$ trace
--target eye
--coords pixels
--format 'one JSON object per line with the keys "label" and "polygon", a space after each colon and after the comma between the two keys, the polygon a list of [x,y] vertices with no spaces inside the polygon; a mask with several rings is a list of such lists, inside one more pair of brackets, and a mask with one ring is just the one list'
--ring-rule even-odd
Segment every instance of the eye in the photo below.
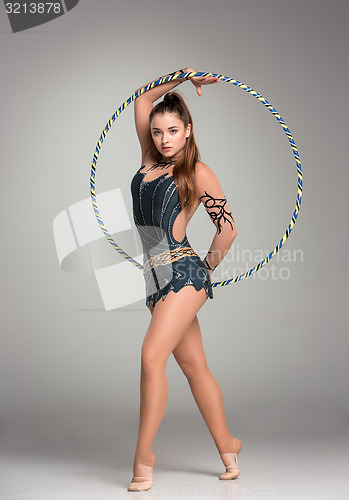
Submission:
{"label": "eye", "polygon": [[176,133],[178,131],[175,129],[173,129],[170,131]]}
{"label": "eye", "polygon": [[160,132],[157,131],[153,131],[153,134],[156,135]]}

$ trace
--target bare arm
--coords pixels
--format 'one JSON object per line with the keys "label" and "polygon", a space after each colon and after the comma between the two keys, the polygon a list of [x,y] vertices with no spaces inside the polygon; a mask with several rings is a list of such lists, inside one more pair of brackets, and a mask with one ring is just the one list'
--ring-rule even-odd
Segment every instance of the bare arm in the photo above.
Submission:
{"label": "bare arm", "polygon": [[[152,142],[149,125],[149,115],[153,107],[153,103],[163,95],[186,80],[185,78],[168,81],[153,88],[136,98],[134,108],[135,125],[142,152],[142,158],[143,160]],[[183,71],[186,72],[190,70],[186,67]],[[180,73],[182,71],[177,71],[176,73]],[[142,88],[142,85],[136,92]]]}
{"label": "bare arm", "polygon": [[[170,91],[175,87],[186,81],[185,77],[160,84],[144,93],[136,98],[134,108],[135,123],[137,135],[139,140],[142,152],[142,158],[143,160],[152,142],[149,125],[149,115],[153,107],[153,103],[166,93]],[[198,96],[201,96],[201,85],[216,83],[219,81],[216,77],[208,76],[204,76],[200,77],[195,77],[190,79],[191,83],[195,86]],[[176,71],[175,74],[179,74],[182,72],[196,72],[191,68],[187,67],[183,69]],[[136,90],[137,93],[143,86]]]}
{"label": "bare arm", "polygon": [[203,261],[209,271],[210,276],[213,271],[224,258],[229,250],[237,235],[237,230],[235,222],[218,179],[210,167],[200,162],[197,168],[195,179],[195,184],[199,197],[217,230],[206,256]]}

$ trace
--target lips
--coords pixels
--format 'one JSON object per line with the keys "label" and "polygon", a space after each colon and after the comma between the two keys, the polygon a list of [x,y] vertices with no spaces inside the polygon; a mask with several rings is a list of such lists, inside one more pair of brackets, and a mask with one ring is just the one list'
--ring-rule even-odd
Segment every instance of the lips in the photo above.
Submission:
{"label": "lips", "polygon": [[170,147],[165,147],[161,149],[165,150],[169,150],[172,148]]}

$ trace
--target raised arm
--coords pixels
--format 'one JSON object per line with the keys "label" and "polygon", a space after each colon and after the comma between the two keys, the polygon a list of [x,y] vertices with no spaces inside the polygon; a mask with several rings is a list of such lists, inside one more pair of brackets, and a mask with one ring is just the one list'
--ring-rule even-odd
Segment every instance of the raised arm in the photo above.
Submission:
{"label": "raised arm", "polygon": [[199,197],[217,230],[208,252],[204,259],[204,263],[208,269],[210,276],[213,271],[224,258],[237,235],[237,230],[235,222],[218,179],[212,169],[200,161],[196,167],[195,184]]}
{"label": "raised arm", "polygon": [[[144,93],[136,98],[134,106],[135,125],[138,138],[140,143],[142,154],[142,160],[144,160],[145,156],[151,145],[152,141],[149,124],[149,115],[153,107],[153,103],[163,95],[179,85],[187,79],[181,78],[160,84]],[[219,82],[218,78],[210,76],[208,77],[203,76],[201,77],[195,77],[190,79],[191,83],[195,86],[198,96],[201,96],[201,85],[205,85]],[[194,72],[197,70],[187,67],[170,74],[177,74],[190,72]],[[136,90],[136,92],[142,88],[143,86]],[[169,76],[169,74],[164,76]]]}
{"label": "raised arm", "polygon": [[[134,106],[135,127],[140,144],[142,153],[142,162],[145,158],[145,156],[151,145],[152,141],[149,124],[149,115],[153,107],[153,103],[163,95],[186,80],[185,78],[183,79],[177,79],[166,82],[153,88],[136,98]],[[181,71],[176,71],[175,74],[190,71],[186,68]],[[169,76],[169,74],[164,76]],[[149,85],[147,84],[143,86]],[[137,91],[141,89],[137,89]]]}

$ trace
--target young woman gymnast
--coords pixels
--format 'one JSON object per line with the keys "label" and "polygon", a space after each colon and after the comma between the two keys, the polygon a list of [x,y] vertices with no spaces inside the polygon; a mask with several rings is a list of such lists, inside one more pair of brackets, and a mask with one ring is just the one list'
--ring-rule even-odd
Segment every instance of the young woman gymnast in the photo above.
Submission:
{"label": "young woman gymnast", "polygon": [[[165,369],[171,352],[187,378],[195,400],[213,438],[227,471],[218,477],[224,479],[234,479],[240,474],[237,458],[242,446],[241,441],[230,433],[226,420],[221,389],[207,365],[197,313],[208,298],[213,299],[211,280],[212,272],[227,254],[237,234],[235,222],[217,177],[211,168],[199,160],[199,152],[195,141],[192,116],[181,94],[170,90],[187,80],[180,78],[158,85],[135,99],[135,124],[142,155],[141,166],[132,179],[131,188],[134,221],[141,239],[144,253],[143,269],[146,291],[146,305],[150,310],[152,317],[143,342],[141,356],[140,411],[139,429],[133,468],[133,477],[127,491],[145,491],[152,487],[155,456],[152,450],[152,444],[164,414],[168,398],[168,385]],[[192,248],[186,236],[187,225],[201,202],[217,229],[206,257],[202,260]],[[188,78],[196,88],[197,95],[201,97],[201,86],[219,82],[216,76]],[[196,71],[189,67],[170,75]],[[164,95],[164,99],[153,107],[153,103]]]}

